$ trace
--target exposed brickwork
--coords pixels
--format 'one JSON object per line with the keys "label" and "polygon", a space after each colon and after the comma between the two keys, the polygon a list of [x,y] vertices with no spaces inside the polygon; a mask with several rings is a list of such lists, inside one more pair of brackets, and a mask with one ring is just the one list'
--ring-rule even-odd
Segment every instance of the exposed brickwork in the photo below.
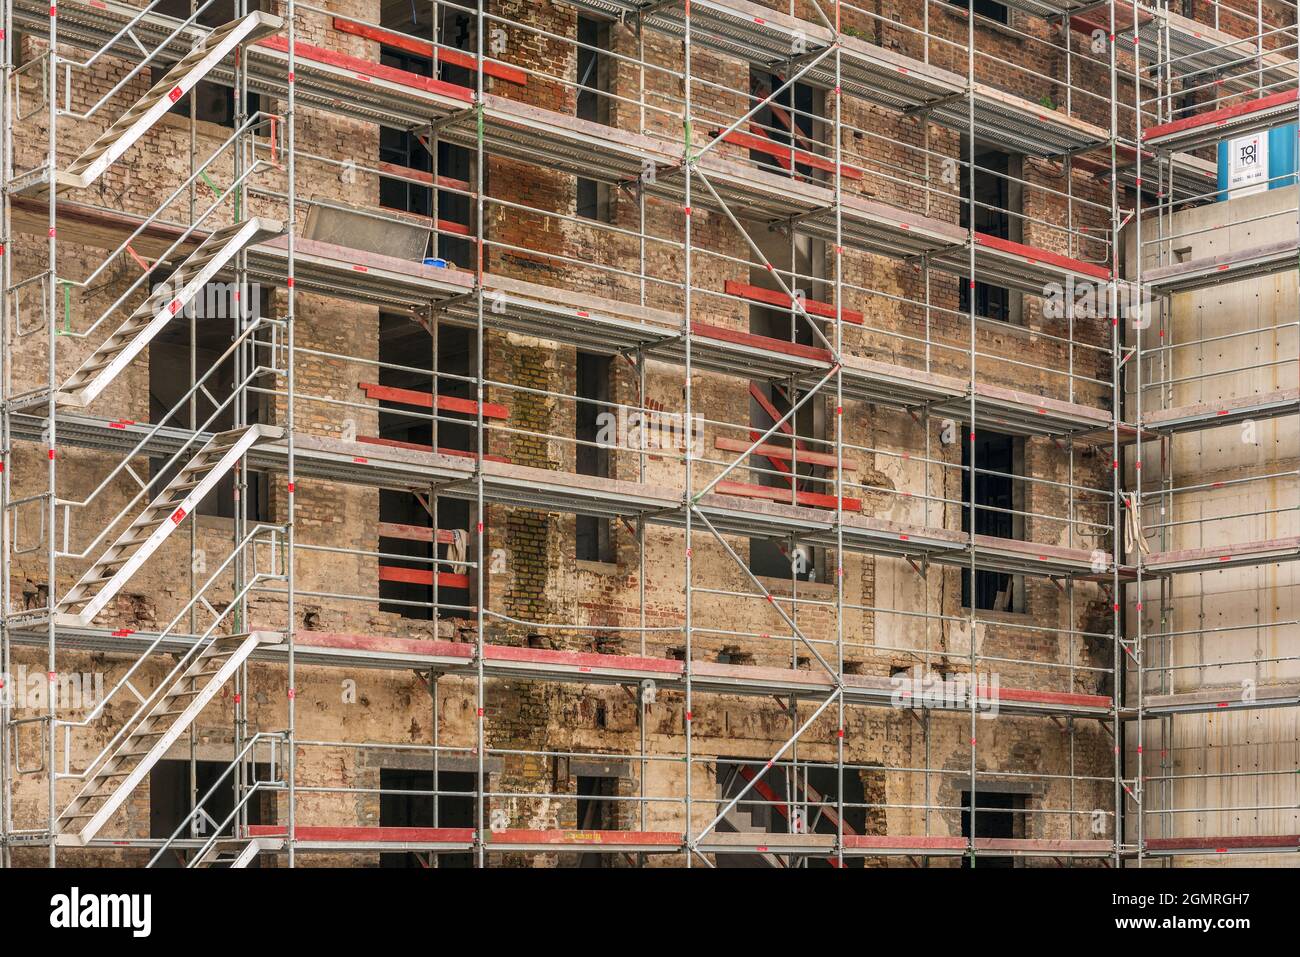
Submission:
{"label": "exposed brickwork", "polygon": [[[635,531],[614,521],[615,562],[577,562],[573,516],[493,503],[485,513],[485,607],[512,620],[593,627],[544,628],[488,617],[485,640],[518,647],[676,657],[684,646],[684,540],[680,529],[649,526],[639,546]],[[613,233],[577,220],[574,176],[493,156],[486,163],[484,270],[490,274],[682,313],[684,210],[629,183],[611,189]],[[509,796],[488,802],[511,828],[576,828],[576,772],[555,752],[636,755],[644,721],[648,754],[676,759],[684,754],[685,701],[666,691],[645,712],[623,687],[491,678],[486,684],[485,746],[500,754],[487,786]],[[957,570],[849,553],[844,558],[843,614],[837,614],[834,581],[761,580],[776,598],[799,596],[798,626],[831,661],[841,633],[846,673],[881,676],[922,663],[936,670],[968,671],[971,648]],[[278,581],[250,597],[250,626],[476,641],[472,620],[424,621],[378,610],[378,489],[298,477],[295,500],[297,606],[290,624]],[[869,834],[959,834],[962,777],[936,770],[966,768],[971,750],[966,716],[851,707],[845,716],[845,760],[860,770]],[[840,258],[845,308],[863,312],[864,324],[843,327],[843,353],[968,378],[971,321],[958,307],[958,277],[850,249]],[[842,416],[849,491],[872,517],[960,530],[961,442],[943,443],[941,420],[851,401]],[[978,652],[998,661],[1005,686],[1110,694],[1110,643],[1063,633],[1110,631],[1108,600],[1095,586],[1030,578],[1023,612],[1001,614],[973,637]],[[1025,837],[1087,837],[1088,812],[1113,800],[1104,782],[1069,783],[1068,774],[1107,776],[1112,744],[1099,724],[1005,717],[979,723],[978,770],[1007,783],[1026,770],[1043,774],[1025,798],[1031,812],[1024,821]],[[373,378],[379,353],[379,308],[300,292],[296,300],[295,431],[333,439],[378,434],[378,409],[356,385]],[[484,340],[485,399],[508,406],[509,420],[490,431],[484,452],[545,471],[574,472],[575,348],[490,330]],[[1046,318],[1036,297],[1025,297],[1021,324],[975,322],[976,379],[1108,410],[1110,322]],[[842,183],[846,193],[958,223],[959,185],[942,180],[942,161],[962,151],[956,133],[846,96],[841,149],[866,175]],[[818,671],[821,666],[755,589],[750,577],[698,523],[694,530],[693,659]],[[299,739],[429,745],[435,720],[427,685],[411,672],[300,667],[296,694]],[[1069,496],[1060,484],[1108,488],[1109,453],[1069,452],[1046,438],[1025,440],[1026,474],[1053,483],[1024,485],[1025,538],[1046,544],[1110,551],[1109,538],[1068,533],[1062,518],[1106,524],[1108,501]],[[1109,184],[1057,161],[1024,160],[1023,242],[1093,262],[1103,258],[1103,243],[1062,230],[1108,228]],[[682,43],[651,31],[642,37],[646,70],[625,59],[613,65],[611,126],[681,145]],[[977,79],[1064,113],[1064,52],[1017,38],[1013,29],[1059,44],[1054,26],[1015,11],[1010,31],[980,22]],[[768,759],[813,711],[757,697],[711,696],[693,705],[692,754]],[[723,214],[692,209],[692,320],[750,332],[750,307],[724,295],[726,281],[750,282],[751,249]],[[144,215],[189,174],[188,124],[168,117],[81,200]],[[846,11],[847,34],[964,74],[965,14],[932,3],[927,45],[916,3],[880,2],[877,17]],[[501,59],[534,71],[523,86],[489,78],[488,92],[570,117],[577,108],[573,44],[509,26]],[[148,631],[165,625],[190,597],[190,536],[172,537],[98,623]],[[723,470],[716,439],[749,437],[750,397],[743,377],[695,371],[691,408],[707,417],[693,493]],[[745,110],[749,71],[739,60],[693,50],[694,149]],[[629,760],[616,783],[619,796],[648,795],[647,829],[684,830],[685,762]],[[377,127],[307,110],[296,126],[302,153],[373,164],[380,153]],[[334,746],[298,748],[300,785],[375,790],[387,757]],[[681,366],[650,360],[641,396],[634,367],[616,356],[612,402],[681,413],[685,401]],[[477,743],[477,696],[471,680],[439,678],[438,742],[472,764]],[[300,193],[352,206],[377,207],[378,177],[304,157],[298,169]],[[375,793],[300,793],[299,823],[379,825]],[[260,662],[250,667],[247,734],[285,727],[286,670]],[[1072,37],[1070,115],[1107,127],[1108,103],[1095,95],[1108,73],[1085,59],[1087,37]],[[127,259],[71,297],[69,328],[84,331],[139,275]],[[60,450],[59,497],[75,502],[89,495],[118,461],[100,451]],[[611,453],[612,477],[682,489],[680,449],[643,458],[624,448]],[[577,13],[562,2],[489,2],[487,11],[559,37],[575,36]],[[143,421],[149,419],[148,359],[138,360],[104,393],[95,410]],[[77,521],[74,547],[83,548],[139,487],[123,472]],[[236,708],[227,695],[206,708],[195,733],[215,761],[229,745]],[[374,61],[380,45],[303,18],[301,40]],[[830,707],[799,740],[799,761],[834,762],[839,718]],[[10,461],[15,497],[43,490],[45,450],[19,442]],[[59,137],[64,164],[148,87],[139,77],[116,96],[103,121]],[[284,170],[268,166],[246,204],[259,215],[286,217]],[[198,522],[194,539],[212,568],[230,553],[234,523],[213,517]],[[693,828],[716,814],[716,770],[704,761],[692,767]],[[96,754],[130,712],[119,702],[74,743],[74,763]],[[14,381],[43,382],[44,341],[36,335],[14,345]],[[85,276],[102,260],[103,249],[61,241],[59,275]],[[128,656],[67,653],[68,669],[107,671],[109,687],[131,665]],[[111,827],[122,835],[148,834],[148,791],[140,788]],[[43,789],[21,778],[14,818],[27,828],[44,822]],[[122,63],[106,61],[72,100],[82,110],[122,75]],[[40,555],[15,560],[14,602],[44,581]],[[16,142],[19,168],[39,162],[44,134],[37,118]],[[15,246],[16,275],[41,269],[43,242],[29,235]],[[60,339],[58,375],[70,373],[98,339]],[[140,852],[65,852],[67,863],[139,862]],[[630,28],[611,25],[611,49],[635,60],[639,40]],[[284,475],[272,475],[270,520],[288,520]],[[524,865],[564,864],[563,854],[505,854],[501,863]],[[337,10],[372,21],[379,13],[374,0],[347,0]],[[200,123],[199,155],[215,150],[228,131]],[[65,592],[88,562],[61,560],[56,588]],[[748,167],[747,149],[724,142],[709,154]],[[161,681],[170,665],[162,659],[145,664],[140,685]],[[308,857],[306,863],[376,863],[372,855]],[[616,804],[618,827],[640,827],[634,804]],[[290,424],[283,396],[269,403],[270,423]],[[823,422],[836,420],[831,394],[812,400]],[[226,156],[210,172],[218,185],[234,179]],[[225,579],[210,594],[218,608],[234,595]],[[273,316],[284,318],[284,290],[271,297]],[[22,741],[24,764],[36,760],[34,742]],[[410,751],[402,767],[432,766]],[[744,560],[746,538],[726,539]],[[24,55],[37,55],[40,43],[25,37]],[[167,217],[184,221],[187,198]],[[25,647],[16,660],[39,662]]]}

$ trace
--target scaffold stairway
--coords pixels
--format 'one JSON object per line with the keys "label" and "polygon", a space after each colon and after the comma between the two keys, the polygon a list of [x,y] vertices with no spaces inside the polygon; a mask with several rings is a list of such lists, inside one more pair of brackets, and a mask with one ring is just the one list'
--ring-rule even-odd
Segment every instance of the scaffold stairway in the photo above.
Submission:
{"label": "scaffold stairway", "polygon": [[55,609],[56,622],[64,626],[87,627],[100,611],[242,457],[246,452],[257,444],[275,441],[282,437],[283,429],[262,425],[216,434],[194,455],[58,603]]}
{"label": "scaffold stairway", "polygon": [[62,843],[83,846],[93,839],[156,764],[255,649],[262,645],[281,643],[282,634],[274,632],[253,632],[247,634],[217,637],[210,642],[178,673],[174,670],[152,695],[152,707],[143,707],[136,713],[143,715],[129,732],[120,736],[120,743],[108,755],[59,817],[56,826]]}
{"label": "scaffold stairway", "polygon": [[138,101],[102,134],[57,177],[61,186],[84,188],[92,184],[120,157],[168,112],[174,105],[242,43],[254,41],[279,32],[284,24],[281,18],[261,12],[255,12],[216,28],[196,45],[194,49],[180,60]]}
{"label": "scaffold stairway", "polygon": [[284,845],[282,839],[264,838],[225,838],[214,842],[210,848],[190,864],[190,868],[217,868],[240,869],[246,868],[263,851],[276,851]]}
{"label": "scaffold stairway", "polygon": [[180,264],[168,281],[173,294],[161,303],[157,295],[150,295],[112,335],[107,338],[61,386],[56,394],[56,404],[61,407],[84,407],[94,400],[160,332],[179,313],[202,291],[207,283],[242,249],[278,236],[283,231],[280,221],[263,218],[253,218],[214,231]]}

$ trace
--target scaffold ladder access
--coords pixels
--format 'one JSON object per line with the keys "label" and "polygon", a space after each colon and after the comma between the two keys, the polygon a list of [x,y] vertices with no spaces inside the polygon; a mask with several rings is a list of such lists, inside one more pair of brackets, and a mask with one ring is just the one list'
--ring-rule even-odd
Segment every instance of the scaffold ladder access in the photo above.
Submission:
{"label": "scaffold ladder access", "polygon": [[93,183],[118,159],[238,46],[279,32],[283,25],[282,19],[259,11],[219,26],[197,43],[193,50],[179,61],[138,101],[105,131],[58,176],[59,185],[84,189]]}
{"label": "scaffold ladder access", "polygon": [[57,829],[62,843],[84,845],[93,838],[179,737],[259,645],[279,643],[282,636],[277,633],[254,632],[249,634],[216,638],[208,644],[177,677],[174,671],[154,694],[152,709],[138,709],[143,715],[92,775],[59,817]]}
{"label": "scaffold ladder access", "polygon": [[249,428],[216,434],[177,473],[158,495],[90,568],[56,606],[56,621],[62,625],[87,626],[217,484],[249,450],[259,443],[278,440],[284,433],[280,428],[256,425]]}

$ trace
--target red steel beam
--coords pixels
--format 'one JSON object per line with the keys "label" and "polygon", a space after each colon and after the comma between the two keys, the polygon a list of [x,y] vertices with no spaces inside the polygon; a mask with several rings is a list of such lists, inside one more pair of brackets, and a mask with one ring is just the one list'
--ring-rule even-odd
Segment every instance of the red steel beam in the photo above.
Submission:
{"label": "red steel beam", "polygon": [[[789,504],[792,495],[784,489],[728,481],[721,481],[713,488],[718,494],[752,498],[759,498]],[[817,508],[836,509],[836,500],[834,496],[811,492],[798,491],[794,493],[795,504]],[[845,498],[843,504],[843,511],[861,511],[861,500]]]}
{"label": "red steel beam", "polygon": [[[433,571],[380,565],[378,577],[380,581],[432,586],[433,582]],[[440,587],[468,589],[470,584],[468,575],[448,572],[438,572],[438,583]]]}
{"label": "red steel beam", "polygon": [[[788,169],[792,154],[794,162],[831,173],[835,173],[835,164],[819,155],[778,143],[764,135],[760,136],[735,130],[721,137],[722,141],[728,143],[759,151],[777,158]],[[854,167],[842,166],[843,177],[847,179],[861,179],[863,175],[862,171]],[[716,138],[721,130],[717,130],[713,134]],[[751,123],[751,129],[757,128]]]}
{"label": "red steel beam", "polygon": [[1110,280],[1110,271],[1105,268],[1044,249],[1023,244],[982,233],[975,233],[977,245],[1022,257],[1030,263],[1044,263],[1106,281]]}
{"label": "red steel beam", "polygon": [[[476,56],[466,52],[439,46],[411,36],[335,16],[333,23],[334,30],[379,42],[385,45],[434,60],[438,60],[471,70],[475,69]],[[527,73],[515,67],[486,60],[483,69],[484,74],[520,85],[527,85]]]}
{"label": "red steel beam", "polygon": [[[376,826],[307,826],[295,825],[295,840],[307,842],[410,843],[465,843],[474,841],[475,832],[473,828],[394,827]],[[287,827],[283,825],[248,825],[247,830],[248,837],[278,837],[287,835]]]}
{"label": "red steel beam", "polygon": [[[364,382],[357,384],[366,393],[369,398],[426,408],[433,407],[433,397],[431,393]],[[443,395],[437,395],[437,408],[441,411],[472,415],[476,414],[479,404],[472,400]],[[508,419],[509,413],[505,406],[494,403],[483,403],[483,414],[486,418],[499,419]]]}
{"label": "red steel beam", "polygon": [[1297,89],[1289,89],[1263,97],[1234,105],[1191,116],[1149,128],[1143,132],[1143,140],[1200,127],[1221,125],[1231,119],[1296,101]]}
{"label": "red steel beam", "polygon": [[[387,173],[393,176],[419,181],[429,185],[433,185],[433,176],[431,172],[414,169],[383,161],[375,163],[375,168],[382,173]],[[437,179],[438,186],[470,192],[470,184],[464,181],[440,175]]]}
{"label": "red steel beam", "polygon": [[[724,285],[724,290],[727,294],[769,305],[785,308],[793,308],[793,299],[785,293],[727,279]],[[832,319],[836,318],[836,307],[832,304],[804,298],[804,310],[811,315]],[[842,314],[843,321],[859,325],[864,323],[863,313],[845,308]]]}
{"label": "red steel beam", "polygon": [[[838,460],[835,455],[810,451],[802,452],[797,456],[798,462],[835,468]],[[792,461],[796,458],[790,449],[780,446],[763,444],[754,448],[753,453],[765,456],[770,459]],[[715,437],[715,445],[718,449],[726,451],[742,452],[750,449],[752,443],[724,437]],[[845,461],[842,468],[846,471],[856,470],[855,464]],[[755,439],[759,436],[751,432]]]}
{"label": "red steel beam", "polygon": [[832,355],[829,350],[795,343],[699,322],[691,322],[692,333],[702,337],[788,355],[822,361],[829,365],[832,361]]}
{"label": "red steel beam", "polygon": [[[473,91],[465,87],[390,67],[362,58],[344,54],[300,41],[295,42],[295,56],[306,61],[319,63],[350,71],[358,78],[364,80],[379,79],[454,98],[468,104],[473,102]],[[282,36],[273,36],[256,42],[261,46],[281,52],[288,52],[288,40]]]}
{"label": "red steel beam", "polygon": [[[381,537],[395,538],[404,540],[429,542],[433,540],[433,529],[426,527],[384,522],[379,522],[378,527],[378,532]],[[451,544],[454,539],[453,530],[437,529],[437,543],[442,544]]]}

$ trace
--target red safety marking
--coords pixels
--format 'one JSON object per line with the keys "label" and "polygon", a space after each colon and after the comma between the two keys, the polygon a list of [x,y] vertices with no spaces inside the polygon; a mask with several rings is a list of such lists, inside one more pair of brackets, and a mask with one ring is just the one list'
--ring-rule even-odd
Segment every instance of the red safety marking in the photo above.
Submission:
{"label": "red safety marking", "polygon": [[363,457],[354,457],[353,460],[355,463],[362,464],[368,464],[368,460]]}
{"label": "red safety marking", "polygon": [[296,689],[291,687],[287,689],[287,697],[291,700],[296,697]]}
{"label": "red safety marking", "polygon": [[[476,57],[461,51],[436,47],[432,44],[403,34],[335,17],[332,26],[338,31],[370,39],[401,50],[469,69],[474,69]],[[484,61],[483,73],[521,85],[527,85],[527,75],[523,70],[502,64]]]}
{"label": "red safety marking", "polygon": [[295,490],[295,483],[289,482],[287,485],[287,491],[292,494]]}
{"label": "red safety marking", "polygon": [[169,100],[174,103],[184,95],[180,86],[175,86],[168,94]]}
{"label": "red safety marking", "polygon": [[178,525],[186,516],[186,510],[182,507],[178,507],[171,517],[171,520]]}
{"label": "red safety marking", "polygon": [[356,264],[352,267],[354,271],[365,272],[369,271],[367,266]]}
{"label": "red safety marking", "polygon": [[141,268],[143,272],[148,272],[151,268],[145,260],[137,254],[133,248],[128,243],[125,247],[126,251]]}
{"label": "red safety marking", "polygon": [[476,711],[476,716],[482,718],[485,714],[485,710],[482,708],[478,708]]}

